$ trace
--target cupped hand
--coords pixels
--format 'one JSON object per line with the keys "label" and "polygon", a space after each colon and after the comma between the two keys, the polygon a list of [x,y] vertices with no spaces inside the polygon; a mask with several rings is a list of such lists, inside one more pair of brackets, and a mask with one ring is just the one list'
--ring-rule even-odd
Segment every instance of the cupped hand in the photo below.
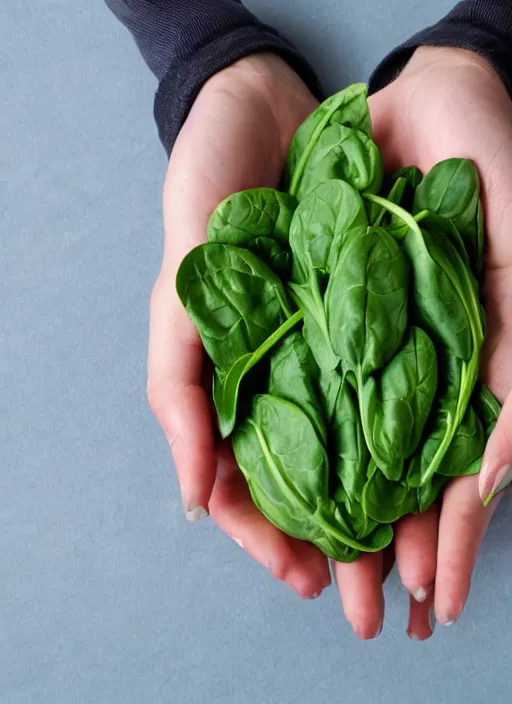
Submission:
{"label": "cupped hand", "polygon": [[169,164],[163,195],[165,240],[162,266],[151,299],[147,390],[150,404],[170,444],[188,519],[197,520],[209,513],[222,529],[278,578],[284,580],[301,596],[307,598],[317,595],[331,582],[326,558],[313,546],[287,537],[267,521],[253,505],[246,483],[227,445],[220,445],[215,433],[209,396],[208,367],[199,337],[176,293],[175,277],[182,259],[194,247],[206,241],[207,222],[212,212],[223,199],[234,192],[261,186],[278,187],[287,149],[295,130],[316,106],[316,102],[298,76],[278,56],[261,54],[242,60],[210,79],[199,94],[177,139]]}
{"label": "cupped hand", "polygon": [[[512,103],[501,80],[484,59],[464,50],[420,47],[397,79],[370,99],[375,139],[383,154],[385,169],[390,171],[413,163],[425,173],[438,161],[451,157],[467,157],[476,164],[481,178],[488,239],[484,291],[487,316],[487,339],[483,354],[482,377],[504,405],[498,424],[488,443],[480,475],[454,479],[445,490],[439,516],[437,507],[422,515],[406,517],[397,525],[395,544],[397,564],[403,583],[411,594],[411,614],[408,633],[421,640],[433,633],[428,621],[428,607],[433,604],[438,622],[447,624],[456,621],[464,608],[479,547],[499,497],[484,508],[482,501],[510,480],[507,474],[512,459],[512,262]],[[380,574],[367,559],[358,580],[370,594],[369,601],[382,601]]]}

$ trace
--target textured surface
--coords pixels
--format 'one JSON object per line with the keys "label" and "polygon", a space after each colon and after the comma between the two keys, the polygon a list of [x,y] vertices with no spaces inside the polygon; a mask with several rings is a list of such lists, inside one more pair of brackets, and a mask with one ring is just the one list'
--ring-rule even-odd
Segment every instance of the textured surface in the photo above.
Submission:
{"label": "textured surface", "polygon": [[[509,702],[510,643],[512,590],[511,501],[506,499],[486,539],[463,621],[423,644],[411,643],[404,634],[407,602],[395,577],[387,585],[387,623],[382,637],[370,645],[357,642],[344,622],[333,589],[317,602],[301,603],[209,524],[190,526],[183,519],[168,448],[146,406],[144,387],[148,296],[161,259],[160,190],[166,164],[151,117],[154,82],[127,33],[100,2],[78,0],[17,1],[0,3],[0,89],[2,94],[0,177],[0,444],[3,453],[0,477],[0,703],[5,704],[123,704],[193,702],[200,704],[404,704]],[[451,3],[319,1],[312,20],[309,1],[267,2],[247,3],[267,22],[276,25],[305,49],[331,90],[366,76],[389,48],[446,11]]]}

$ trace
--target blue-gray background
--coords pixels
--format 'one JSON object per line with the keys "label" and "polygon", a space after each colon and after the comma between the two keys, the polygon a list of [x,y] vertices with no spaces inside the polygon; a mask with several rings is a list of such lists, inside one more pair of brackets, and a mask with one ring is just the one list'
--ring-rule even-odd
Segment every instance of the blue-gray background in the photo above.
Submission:
{"label": "blue-gray background", "polygon": [[[149,294],[159,267],[162,237],[160,195],[166,163],[152,120],[153,81],[128,34],[98,0],[19,0],[0,4],[0,457],[0,702],[7,704],[194,702],[198,704],[400,704],[510,702],[512,572],[510,537],[511,504],[505,502],[486,539],[463,621],[421,645],[405,637],[407,600],[395,578],[387,585],[387,619],[384,634],[375,643],[359,644],[345,623],[333,588],[316,602],[302,603],[210,524],[188,525],[184,520],[168,448],[146,405],[144,386]],[[247,4],[265,20],[285,31],[309,55],[331,90],[367,77],[378,60],[396,43],[450,9],[451,0],[366,2],[323,0],[312,12],[310,1],[252,1]]]}

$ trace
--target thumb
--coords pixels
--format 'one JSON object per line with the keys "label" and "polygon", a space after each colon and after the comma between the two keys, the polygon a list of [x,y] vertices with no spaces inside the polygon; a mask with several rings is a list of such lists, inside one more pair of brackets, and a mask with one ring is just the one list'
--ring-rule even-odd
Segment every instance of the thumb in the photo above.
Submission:
{"label": "thumb", "polygon": [[485,506],[495,497],[494,496],[504,490],[512,481],[512,392],[510,392],[506,399],[499,416],[494,430],[491,434],[486,447],[479,478],[479,494]]}

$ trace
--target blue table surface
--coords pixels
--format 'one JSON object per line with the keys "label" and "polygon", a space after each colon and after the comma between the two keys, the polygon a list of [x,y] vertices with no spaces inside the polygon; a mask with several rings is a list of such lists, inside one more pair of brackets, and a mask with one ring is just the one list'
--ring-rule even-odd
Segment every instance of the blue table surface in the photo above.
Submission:
{"label": "blue table surface", "polygon": [[[506,499],[485,540],[467,609],[460,623],[420,645],[405,637],[407,598],[394,575],[387,584],[387,618],[384,633],[376,642],[360,643],[345,622],[333,587],[318,601],[302,603],[210,523],[188,525],[184,519],[168,447],[145,402],[145,375],[149,295],[160,264],[162,237],[160,201],[166,162],[152,118],[154,82],[129,35],[101,3],[88,0],[19,0],[0,3],[0,224],[0,441],[2,464],[0,475],[0,703],[5,704],[192,702],[199,704],[403,704],[510,702],[512,549],[509,540],[512,504]],[[308,1],[253,1],[248,6],[303,47],[331,91],[367,76],[390,48],[449,9],[450,0],[367,2],[321,0],[313,11]]]}

